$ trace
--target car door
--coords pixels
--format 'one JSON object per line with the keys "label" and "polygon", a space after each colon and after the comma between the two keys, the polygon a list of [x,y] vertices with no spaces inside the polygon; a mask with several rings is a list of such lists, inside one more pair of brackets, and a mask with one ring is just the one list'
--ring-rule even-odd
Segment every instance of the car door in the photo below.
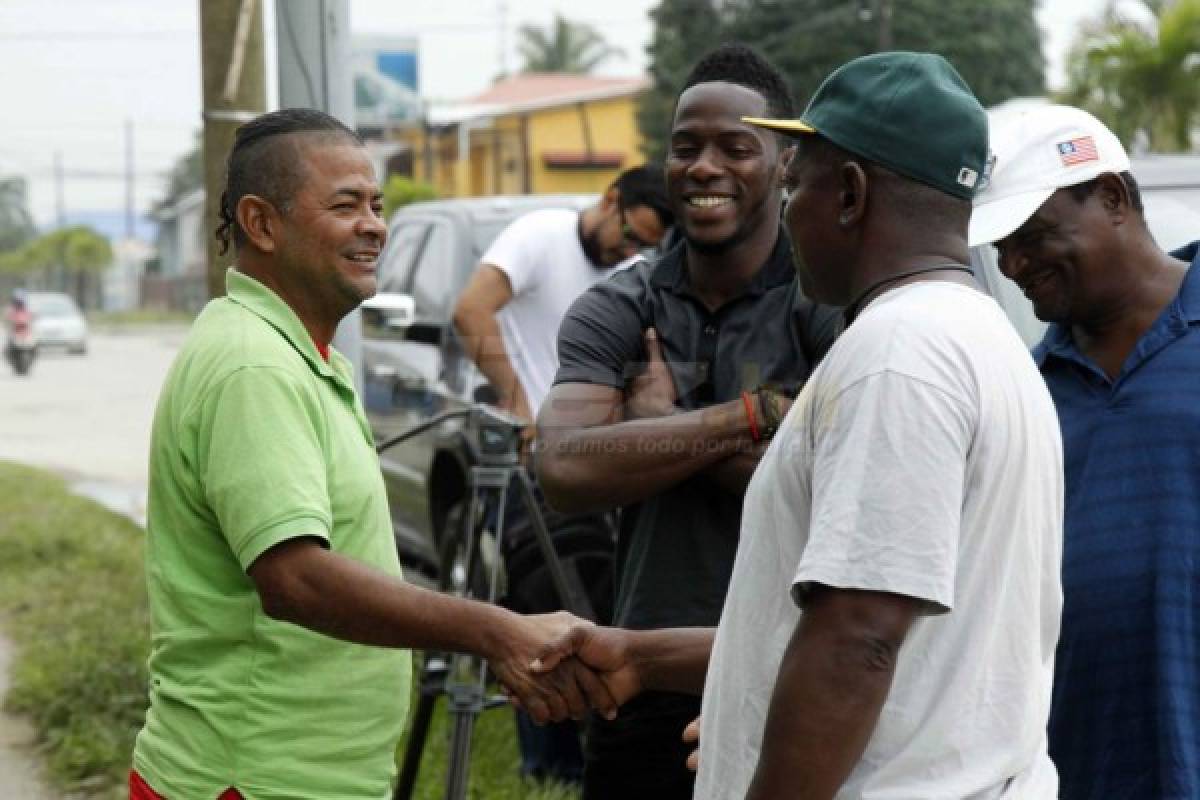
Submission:
{"label": "car door", "polygon": [[[457,403],[453,390],[447,385],[444,353],[451,312],[450,305],[457,273],[460,245],[453,217],[432,216],[424,218],[417,217],[396,229],[395,237],[411,250],[411,265],[397,284],[380,287],[412,296],[414,304],[414,319],[402,340],[363,338],[364,399],[377,441],[383,441],[429,420]],[[436,441],[442,432],[435,428],[403,441],[383,452],[380,458],[394,524],[401,547],[422,558],[436,559],[431,527],[428,482]],[[402,270],[404,258],[397,253],[397,262]]]}
{"label": "car door", "polygon": [[[377,442],[382,442],[402,431],[410,422],[402,412],[403,387],[420,380],[420,351],[405,340],[373,337],[364,332],[362,344],[363,404]],[[419,514],[408,494],[414,481],[404,445],[397,445],[381,454],[381,468],[387,490],[397,543],[403,557],[422,559],[433,557]],[[433,220],[401,211],[389,232],[388,242],[379,260],[379,292],[409,295],[414,271],[430,234]]]}

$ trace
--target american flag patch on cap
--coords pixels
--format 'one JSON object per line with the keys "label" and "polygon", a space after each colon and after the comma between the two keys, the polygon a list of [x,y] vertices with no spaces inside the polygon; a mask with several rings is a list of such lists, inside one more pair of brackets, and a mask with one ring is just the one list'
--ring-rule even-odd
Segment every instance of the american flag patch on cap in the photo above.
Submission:
{"label": "american flag patch on cap", "polygon": [[1082,136],[1063,142],[1056,144],[1063,166],[1071,166],[1099,159],[1093,136]]}

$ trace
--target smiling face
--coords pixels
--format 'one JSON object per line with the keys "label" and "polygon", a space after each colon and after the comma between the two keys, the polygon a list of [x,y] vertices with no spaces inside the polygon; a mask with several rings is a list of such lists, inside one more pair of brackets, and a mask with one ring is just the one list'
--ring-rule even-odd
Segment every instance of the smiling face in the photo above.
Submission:
{"label": "smiling face", "polygon": [[767,101],[756,90],[723,81],[697,84],[682,93],[677,104],[666,163],[667,190],[676,219],[690,245],[701,251],[724,252],[769,227],[773,231],[778,224],[781,199],[779,188],[783,165],[782,151],[775,134],[740,121],[743,116],[767,116]]}
{"label": "smiling face", "polygon": [[996,243],[1000,270],[1018,285],[1030,300],[1039,319],[1049,322],[1070,323],[1084,320],[1105,303],[1104,298],[1117,296],[1122,291],[1117,271],[1108,269],[1107,256],[1116,246],[1113,208],[1119,201],[1120,191],[1114,192],[1110,181],[1104,181],[1081,202],[1067,189],[1059,189],[1015,232]]}
{"label": "smiling face", "polygon": [[278,278],[289,285],[291,295],[306,309],[333,314],[339,319],[376,292],[376,263],[386,237],[386,226],[382,218],[382,199],[370,160],[362,147],[341,138],[310,136],[297,141],[304,178],[280,219],[282,227],[277,254]]}

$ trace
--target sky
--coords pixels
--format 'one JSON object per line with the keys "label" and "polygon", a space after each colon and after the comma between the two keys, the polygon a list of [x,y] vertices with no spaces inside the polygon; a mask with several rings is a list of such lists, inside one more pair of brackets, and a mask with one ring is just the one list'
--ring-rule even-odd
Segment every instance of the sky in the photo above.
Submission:
{"label": "sky", "polygon": [[[0,0],[0,176],[17,174],[28,178],[30,210],[40,226],[51,226],[56,219],[55,160],[60,159],[65,177],[63,199],[67,216],[85,210],[121,210],[125,205],[126,130],[132,129],[136,208],[143,214],[163,192],[164,176],[175,160],[189,149],[201,121],[198,0]],[[657,0],[611,0],[588,4],[565,0],[350,0],[351,31],[366,36],[417,36],[420,46],[420,93],[434,99],[459,99],[481,92],[501,70],[517,68],[516,31],[522,24],[549,25],[556,11],[573,20],[591,23],[625,55],[602,66],[600,74],[637,75],[646,68],[644,48],[652,33],[647,13]],[[1101,12],[1107,0],[1042,0],[1040,11],[1051,86],[1061,85],[1063,56],[1079,21]],[[269,84],[273,79],[274,3],[288,0],[264,0]]]}

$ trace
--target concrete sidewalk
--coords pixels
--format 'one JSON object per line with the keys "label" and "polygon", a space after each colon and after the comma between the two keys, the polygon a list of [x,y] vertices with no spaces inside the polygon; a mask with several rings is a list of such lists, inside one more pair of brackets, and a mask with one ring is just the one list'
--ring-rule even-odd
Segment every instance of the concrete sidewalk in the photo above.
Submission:
{"label": "concrete sidewalk", "polygon": [[[62,800],[61,796],[50,791],[42,780],[37,767],[38,759],[33,749],[35,738],[33,729],[26,720],[0,711],[0,798],[28,800]],[[6,638],[0,635],[0,699],[7,693],[9,685],[8,673],[12,658],[12,645]]]}

